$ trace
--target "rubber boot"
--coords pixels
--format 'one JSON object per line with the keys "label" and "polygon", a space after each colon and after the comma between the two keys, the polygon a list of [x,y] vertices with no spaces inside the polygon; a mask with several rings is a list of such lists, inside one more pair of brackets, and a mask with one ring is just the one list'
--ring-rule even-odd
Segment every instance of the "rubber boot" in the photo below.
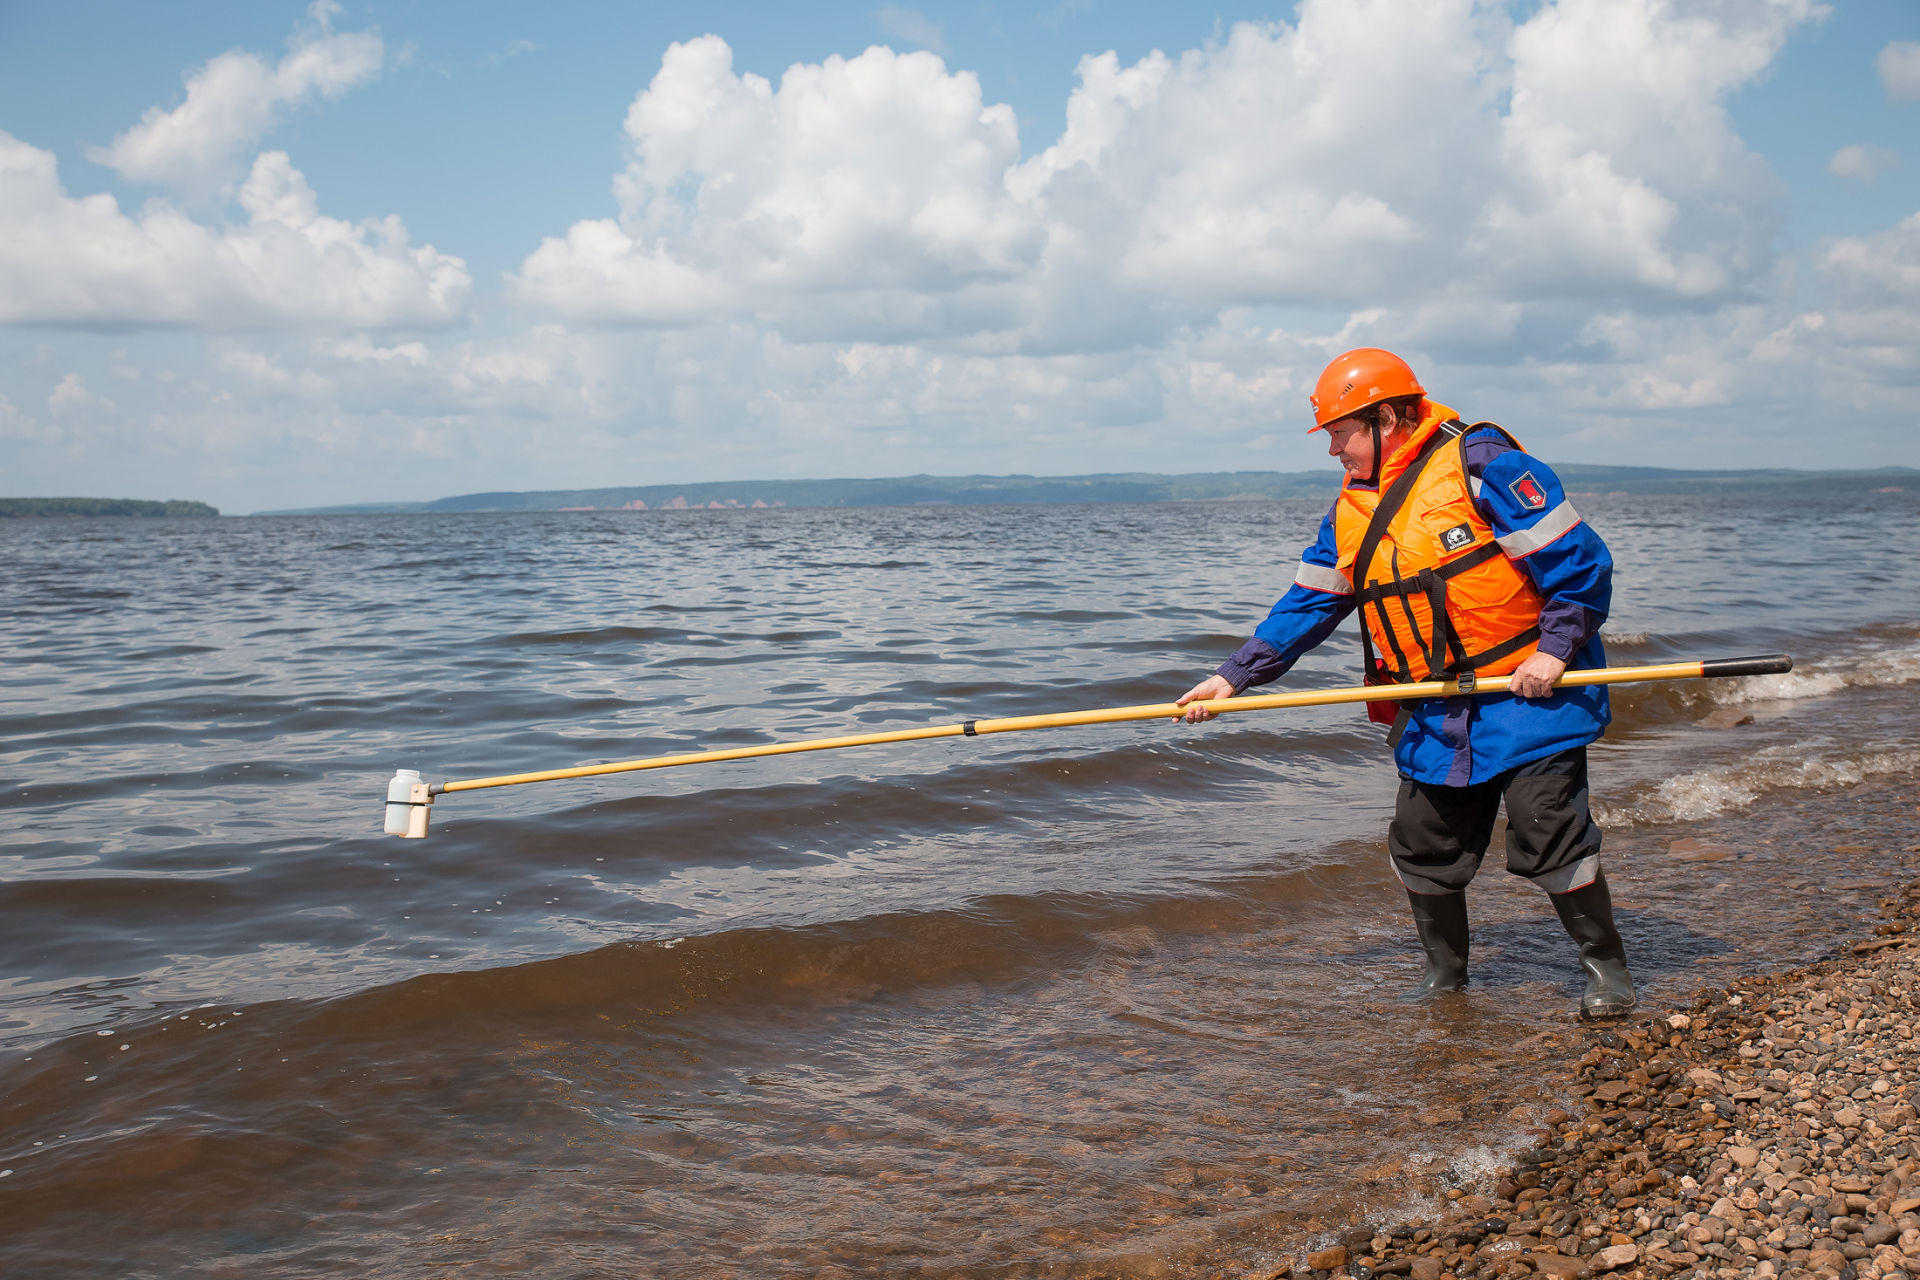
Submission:
{"label": "rubber boot", "polygon": [[1603,874],[1597,874],[1592,884],[1565,893],[1548,895],[1564,927],[1579,946],[1580,960],[1589,980],[1581,1001],[1581,1018],[1592,1020],[1623,1017],[1637,1005],[1635,987],[1625,961],[1624,948],[1614,922],[1610,894]]}
{"label": "rubber boot", "polygon": [[1432,895],[1409,892],[1409,902],[1426,961],[1426,968],[1421,982],[1406,995],[1407,1000],[1421,1000],[1442,992],[1456,992],[1465,988],[1468,980],[1469,930],[1464,892]]}

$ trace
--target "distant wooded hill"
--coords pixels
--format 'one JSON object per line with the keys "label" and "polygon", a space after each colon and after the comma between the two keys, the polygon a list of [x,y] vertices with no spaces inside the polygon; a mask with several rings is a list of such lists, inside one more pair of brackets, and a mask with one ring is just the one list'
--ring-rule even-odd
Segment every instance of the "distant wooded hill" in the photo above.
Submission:
{"label": "distant wooded hill", "polygon": [[[876,479],[771,480],[570,490],[475,493],[416,503],[369,504],[259,513],[272,515],[435,512],[475,512],[782,507],[847,507],[925,505],[1209,501],[1329,498],[1338,484],[1337,472],[1241,472],[1175,474],[1125,473],[1072,476],[918,476]],[[1554,466],[1569,491],[1645,494],[1739,493],[1793,489],[1855,491],[1889,488],[1920,492],[1920,470],[1904,468],[1843,472],[1777,470],[1701,471],[1567,464]]]}
{"label": "distant wooded hill", "polygon": [[845,507],[1022,503],[1147,502],[1295,497],[1326,491],[1334,481],[1330,473],[1247,472],[1171,476],[1141,473],[1054,477],[1012,476],[919,476],[873,479],[778,480],[642,486],[582,490],[475,493],[431,501],[322,509],[326,512],[351,511],[475,512],[480,511],[667,509],[723,507]]}
{"label": "distant wooded hill", "polygon": [[53,497],[49,498],[0,498],[0,518],[39,517],[211,517],[220,515],[218,509],[203,502],[182,500],[154,501],[127,499]]}

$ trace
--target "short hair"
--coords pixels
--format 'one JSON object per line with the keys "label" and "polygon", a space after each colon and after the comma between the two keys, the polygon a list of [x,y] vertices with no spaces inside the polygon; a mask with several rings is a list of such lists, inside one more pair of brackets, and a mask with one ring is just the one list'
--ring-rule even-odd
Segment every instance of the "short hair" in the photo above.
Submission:
{"label": "short hair", "polygon": [[1397,416],[1403,420],[1417,423],[1420,417],[1420,406],[1425,398],[1421,395],[1416,394],[1385,399],[1368,408],[1370,424],[1385,428],[1384,415],[1379,412],[1383,406],[1392,406]]}

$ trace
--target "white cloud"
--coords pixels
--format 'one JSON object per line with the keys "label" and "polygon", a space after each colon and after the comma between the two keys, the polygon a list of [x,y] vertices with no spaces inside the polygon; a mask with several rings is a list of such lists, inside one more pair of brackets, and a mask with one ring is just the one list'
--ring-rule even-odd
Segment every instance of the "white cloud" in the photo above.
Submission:
{"label": "white cloud", "polygon": [[1889,229],[1868,236],[1839,238],[1826,245],[1821,259],[1822,265],[1846,299],[1907,302],[1920,305],[1920,213],[1915,213]]}
{"label": "white cloud", "polygon": [[1874,183],[1880,173],[1898,162],[1897,154],[1879,147],[1859,144],[1851,144],[1838,149],[1830,159],[1827,168],[1830,175],[1868,183]]}
{"label": "white cloud", "polygon": [[1158,343],[1230,306],[1341,307],[1474,300],[1525,333],[1520,310],[1542,300],[1697,306],[1737,295],[1768,272],[1779,192],[1765,164],[1745,147],[1724,108],[1726,96],[1762,73],[1796,26],[1821,12],[1811,0],[1771,0],[1725,9],[1652,0],[1559,0],[1512,27],[1504,11],[1465,0],[1305,0],[1297,24],[1238,24],[1214,47],[1122,65],[1112,53],[1083,59],[1060,138],[1023,162],[1011,111],[981,102],[977,79],[930,56],[871,49],[854,59],[790,67],[778,85],[733,69],[730,48],[714,35],[671,48],[626,117],[633,158],[615,183],[619,217],[583,220],[527,257],[514,283],[523,302],[576,323],[677,327],[748,316],[792,339],[964,342],[981,349],[1090,353]]}
{"label": "white cloud", "polygon": [[568,422],[576,426],[611,418],[610,400],[628,408],[647,383],[653,352],[636,350],[633,335],[571,334],[557,327],[540,326],[502,338],[431,343],[418,340],[382,341],[366,335],[317,335],[290,342],[266,343],[251,336],[220,340],[211,360],[223,383],[255,412],[295,417],[318,410],[390,429],[396,421],[429,422],[454,438],[483,424],[513,424],[522,432],[532,423],[562,439]]}
{"label": "white cloud", "polygon": [[[333,0],[315,0],[276,66],[240,49],[220,55],[187,78],[185,100],[170,109],[154,107],[133,127],[90,155],[130,179],[167,185],[176,196],[124,212],[110,195],[72,197],[62,188],[54,157],[0,131],[0,324],[46,324],[110,328],[173,327],[224,330],[265,327],[442,325],[463,320],[471,281],[463,261],[427,246],[414,247],[397,216],[350,223],[320,215],[315,194],[283,151],[243,157],[293,106],[338,96],[378,73],[386,56],[381,39],[371,32],[335,33],[330,26],[341,10]],[[238,218],[209,219],[201,205],[236,202]]]}
{"label": "white cloud", "polygon": [[310,26],[296,35],[286,56],[272,68],[253,53],[237,50],[218,55],[186,80],[186,99],[172,109],[150,108],[137,125],[116,137],[110,146],[90,149],[89,157],[131,180],[167,186],[196,200],[211,197],[236,180],[244,168],[244,157],[290,109],[317,97],[333,99],[378,74],[385,56],[381,38],[369,32],[332,33],[329,23],[341,8],[330,0],[315,0],[308,10]]}
{"label": "white cloud", "polygon": [[875,19],[882,30],[906,43],[941,54],[946,54],[946,43],[942,24],[918,10],[886,3],[875,12]]}
{"label": "white cloud", "polygon": [[1768,214],[1774,185],[1763,162],[1745,148],[1724,107],[1725,96],[1765,71],[1793,28],[1822,12],[1811,0],[1766,0],[1743,6],[1681,5],[1662,0],[1562,0],[1544,7],[1515,31],[1510,46],[1513,65],[1512,105],[1502,124],[1502,163],[1485,216],[1474,231],[1475,256],[1521,293],[1687,299],[1724,295],[1762,272],[1776,220]]}
{"label": "white cloud", "polygon": [[51,418],[37,418],[24,413],[6,394],[0,394],[0,439],[18,446],[21,452],[9,456],[5,465],[0,465],[0,480],[9,495],[23,495],[35,492],[20,466],[25,451],[59,446],[64,441],[72,443],[77,425],[69,423],[56,424]]}
{"label": "white cloud", "polygon": [[69,372],[62,378],[48,398],[47,402],[49,411],[57,416],[67,416],[105,411],[110,411],[115,407],[113,402],[97,395],[88,389],[81,374]]}
{"label": "white cloud", "polygon": [[1050,259],[1063,292],[1075,293],[1115,272],[1127,293],[1201,306],[1375,300],[1393,283],[1431,272],[1435,225],[1462,225],[1478,197],[1473,177],[1489,170],[1496,86],[1482,79],[1487,53],[1468,0],[1399,6],[1371,2],[1303,4],[1298,26],[1241,24],[1219,46],[1171,59],[1156,53],[1126,68],[1111,54],[1083,59],[1063,136],[1013,176],[1012,186],[1047,207]]}
{"label": "white cloud", "polygon": [[1894,41],[1886,45],[1875,58],[1875,65],[1887,97],[1894,101],[1911,101],[1920,98],[1920,41]]}
{"label": "white cloud", "polygon": [[43,324],[102,327],[180,327],[221,330],[255,327],[444,325],[462,319],[471,283],[464,262],[427,246],[413,247],[398,217],[353,224],[322,216],[312,189],[281,151],[258,155],[238,197],[248,221],[231,227],[208,227],[160,200],[129,217],[108,194],[71,198],[59,183],[55,157],[0,131],[0,324]]}
{"label": "white cloud", "polygon": [[537,307],[596,322],[673,325],[725,314],[793,311],[787,301],[798,295],[844,295],[879,313],[894,305],[912,326],[932,298],[1009,280],[1031,267],[1040,245],[1041,228],[1006,190],[1004,179],[1019,151],[1012,110],[984,105],[972,73],[949,74],[938,56],[873,48],[857,57],[789,68],[777,90],[761,76],[734,74],[730,48],[714,36],[670,47],[652,84],[634,100],[625,122],[633,158],[615,184],[621,217],[577,223],[564,238],[550,238],[524,263],[516,283],[520,296]]}
{"label": "white cloud", "polygon": [[1827,402],[1890,410],[1887,421],[1905,423],[1914,394],[1920,391],[1920,212],[1886,229],[1866,236],[1837,238],[1824,245],[1817,259],[1830,293],[1815,355]]}
{"label": "white cloud", "polygon": [[21,412],[5,394],[0,394],[0,438],[20,442],[30,441],[43,442],[51,439],[51,433]]}
{"label": "white cloud", "polygon": [[518,37],[509,40],[502,49],[488,54],[479,59],[479,65],[484,68],[496,68],[519,56],[540,51],[545,47],[541,43],[522,37]]}

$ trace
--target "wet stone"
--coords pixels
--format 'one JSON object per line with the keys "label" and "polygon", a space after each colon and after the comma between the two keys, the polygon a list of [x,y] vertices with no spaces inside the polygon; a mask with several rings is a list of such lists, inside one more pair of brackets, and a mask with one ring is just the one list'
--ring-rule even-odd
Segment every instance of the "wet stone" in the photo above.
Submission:
{"label": "wet stone", "polygon": [[1348,1249],[1344,1246],[1335,1246],[1330,1248],[1309,1254],[1307,1258],[1307,1264],[1310,1269],[1317,1271],[1331,1271],[1345,1265],[1348,1259]]}
{"label": "wet stone", "polygon": [[[1920,1110],[1920,951],[1905,928],[1882,934],[1890,946],[1839,955],[1793,972],[1743,978],[1724,990],[1702,993],[1687,1011],[1673,1011],[1577,1041],[1564,1096],[1586,1097],[1588,1114],[1547,1109],[1533,1143],[1484,1183],[1447,1191],[1451,1206],[1435,1221],[1368,1226],[1342,1234],[1350,1248],[1335,1264],[1332,1249],[1310,1258],[1322,1273],[1474,1277],[1516,1276],[1711,1277],[1740,1275],[1890,1280],[1893,1273],[1920,1278]],[[1881,901],[1881,910],[1903,920],[1920,920],[1920,881]]]}
{"label": "wet stone", "polygon": [[1638,1247],[1631,1243],[1613,1244],[1593,1254],[1590,1264],[1595,1271],[1607,1271],[1629,1266],[1639,1259]]}
{"label": "wet stone", "polygon": [[1712,841],[1689,837],[1672,841],[1668,847],[1668,854],[1681,861],[1706,863],[1727,861],[1735,857],[1735,851],[1727,845]]}

